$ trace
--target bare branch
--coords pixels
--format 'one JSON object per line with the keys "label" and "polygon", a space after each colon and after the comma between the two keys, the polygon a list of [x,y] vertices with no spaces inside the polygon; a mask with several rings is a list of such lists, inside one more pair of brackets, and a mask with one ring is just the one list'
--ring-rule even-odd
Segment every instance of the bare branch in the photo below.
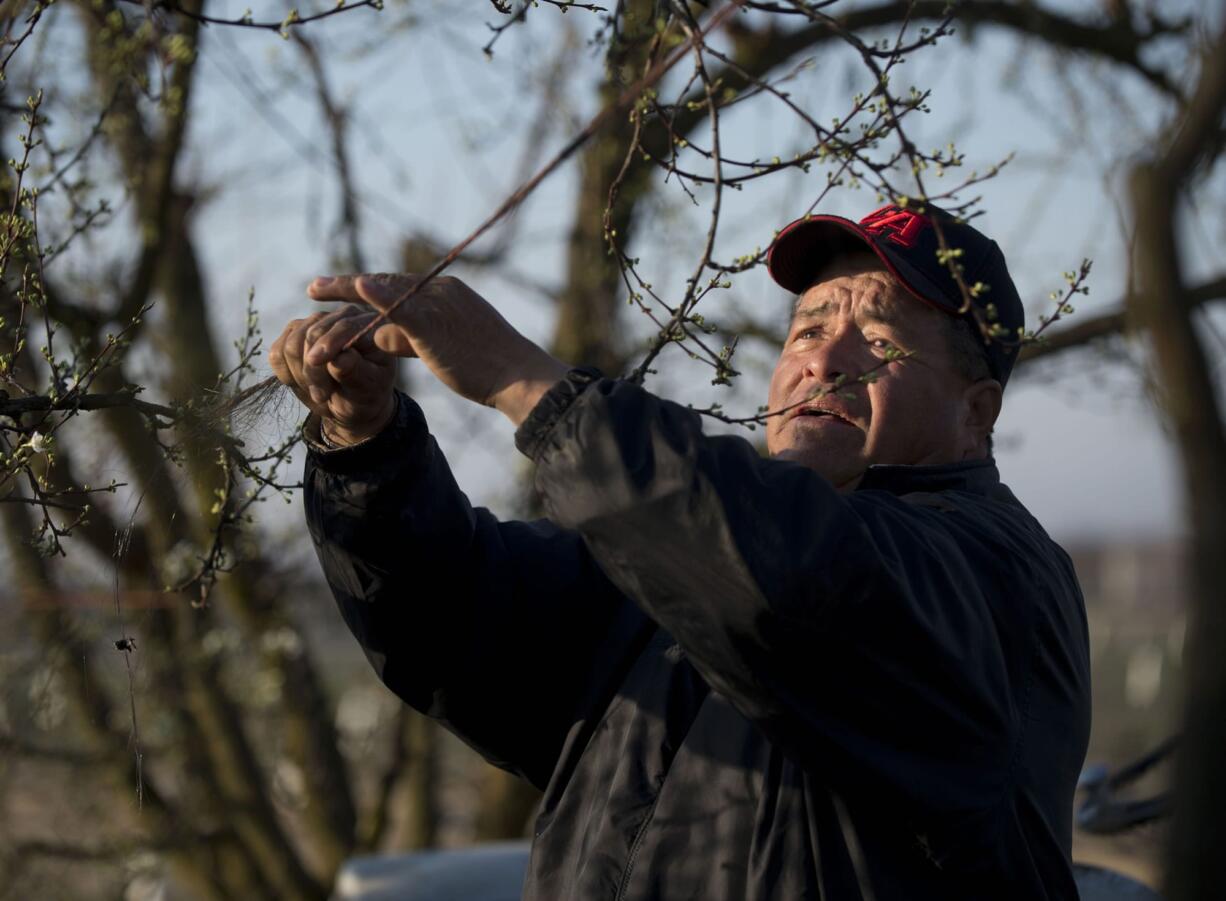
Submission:
{"label": "bare branch", "polygon": [[[1047,335],[1043,340],[1026,344],[1020,352],[1015,368],[1027,368],[1037,360],[1049,358],[1069,350],[1080,348],[1092,342],[1125,333],[1128,327],[1127,299],[1111,311],[1080,321],[1076,324]],[[1212,302],[1226,299],[1226,274],[1184,291],[1184,304],[1189,310]]]}
{"label": "bare branch", "polygon": [[318,13],[302,16],[294,9],[281,21],[266,20],[256,21],[249,12],[242,16],[229,19],[205,15],[197,10],[185,8],[185,4],[171,0],[116,0],[122,3],[157,10],[165,10],[204,25],[217,25],[274,31],[286,37],[291,29],[340,14],[363,8],[379,11],[383,10],[383,0],[343,0],[334,7]]}
{"label": "bare branch", "polygon": [[158,428],[167,428],[180,418],[182,411],[168,406],[139,400],[135,390],[122,392],[78,395],[70,393],[61,397],[35,396],[12,398],[5,396],[0,399],[0,416],[14,417],[33,412],[70,412],[120,408],[131,408],[150,418],[151,422]]}
{"label": "bare branch", "polygon": [[348,112],[337,104],[329,85],[326,73],[314,44],[301,30],[294,30],[293,38],[302,51],[315,84],[316,94],[320,109],[332,138],[333,157],[341,194],[341,215],[340,228],[348,243],[348,260],[340,261],[337,268],[360,272],[366,270],[360,239],[361,224],[358,212],[357,194],[351,168],[347,137],[349,121]]}
{"label": "bare branch", "polygon": [[[1149,68],[1141,59],[1144,49],[1160,38],[1184,33],[1191,27],[1190,21],[1152,18],[1144,30],[1135,29],[1130,23],[1113,19],[1102,25],[1088,24],[1033,3],[1017,3],[1004,0],[962,0],[953,4],[944,0],[891,0],[872,6],[863,6],[829,18],[834,24],[815,24],[799,29],[771,28],[754,32],[739,23],[728,31],[735,41],[734,58],[740,71],[715,71],[711,77],[735,93],[749,87],[751,77],[761,77],[798,54],[808,52],[839,37],[839,28],[848,33],[920,21],[940,22],[950,17],[965,25],[999,27],[1043,41],[1048,46],[1104,58],[1136,71],[1166,95],[1178,98],[1182,95],[1167,73]],[[701,110],[696,109],[677,119],[675,127],[684,135],[700,125],[704,118]],[[701,102],[701,91],[687,99]]]}
{"label": "bare branch", "polygon": [[75,748],[49,745],[32,742],[21,736],[11,734],[6,731],[0,731],[0,751],[6,753],[37,760],[54,762],[76,767],[95,766],[106,761],[109,757],[105,753]]}

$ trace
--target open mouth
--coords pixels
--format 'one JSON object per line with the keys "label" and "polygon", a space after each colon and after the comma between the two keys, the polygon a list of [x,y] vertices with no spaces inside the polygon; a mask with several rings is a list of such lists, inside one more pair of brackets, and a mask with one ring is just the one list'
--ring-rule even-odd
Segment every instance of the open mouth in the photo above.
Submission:
{"label": "open mouth", "polygon": [[819,421],[830,422],[853,427],[853,423],[843,416],[831,410],[822,408],[812,407],[803,407],[793,414],[793,419],[803,419],[811,421]]}

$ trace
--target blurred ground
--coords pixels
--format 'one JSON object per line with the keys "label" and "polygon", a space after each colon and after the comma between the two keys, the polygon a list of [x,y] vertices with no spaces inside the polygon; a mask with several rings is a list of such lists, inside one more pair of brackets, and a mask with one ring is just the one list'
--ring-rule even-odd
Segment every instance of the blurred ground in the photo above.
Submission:
{"label": "blurred ground", "polygon": [[[1186,623],[1183,578],[1183,548],[1176,542],[1069,547],[1085,595],[1089,623],[1092,666],[1094,717],[1087,763],[1102,762],[1114,769],[1137,758],[1177,731],[1181,708],[1182,656]],[[1108,838],[1075,833],[1074,856],[1086,862],[1110,866],[1156,887],[1161,881],[1160,861],[1163,837],[1161,827],[1148,827],[1124,836]],[[1167,770],[1160,767],[1135,786],[1140,795],[1155,793],[1167,782]]]}

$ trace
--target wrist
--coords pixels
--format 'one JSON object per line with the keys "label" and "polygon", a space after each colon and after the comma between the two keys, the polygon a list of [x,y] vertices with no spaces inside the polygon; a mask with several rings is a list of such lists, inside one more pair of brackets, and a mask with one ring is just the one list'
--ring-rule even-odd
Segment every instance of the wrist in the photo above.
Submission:
{"label": "wrist", "polygon": [[380,415],[365,423],[346,425],[327,417],[321,417],[319,429],[322,443],[330,449],[339,449],[355,445],[370,439],[385,429],[395,416],[397,407],[394,394],[390,394],[386,404]]}
{"label": "wrist", "polygon": [[603,378],[603,374],[594,367],[582,366],[569,369],[563,378],[556,383],[533,408],[525,420],[517,427],[515,439],[517,449],[531,459],[536,460],[545,442],[559,420],[589,387],[594,382]]}
{"label": "wrist", "polygon": [[566,377],[571,367],[546,354],[531,370],[499,392],[493,399],[492,406],[507,417],[517,427],[525,420],[543,396],[559,381]]}

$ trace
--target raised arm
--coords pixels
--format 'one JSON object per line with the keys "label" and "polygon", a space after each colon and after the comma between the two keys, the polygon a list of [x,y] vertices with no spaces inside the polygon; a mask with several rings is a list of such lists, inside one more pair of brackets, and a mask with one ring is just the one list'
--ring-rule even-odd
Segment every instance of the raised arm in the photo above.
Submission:
{"label": "raised arm", "polygon": [[602,574],[578,535],[548,522],[498,522],[486,509],[474,509],[457,486],[416,402],[391,390],[391,357],[367,341],[314,365],[307,357],[320,340],[342,345],[370,316],[351,307],[291,323],[269,353],[274,370],[312,412],[307,428],[316,440],[306,462],[305,497],[308,525],[328,581],[346,621],[384,682],[413,706],[439,719],[495,763],[545,785],[567,732],[606,686],[627,646],[649,623]]}
{"label": "raised arm", "polygon": [[326,577],[345,620],[383,681],[412,706],[439,719],[493,762],[543,787],[552,771],[564,738],[590,694],[613,690],[608,683],[625,649],[647,622],[606,579],[576,532],[563,530],[548,522],[498,522],[488,510],[472,507],[457,486],[417,404],[402,394],[393,421],[371,441],[345,450],[308,455],[305,485],[307,523]]}

